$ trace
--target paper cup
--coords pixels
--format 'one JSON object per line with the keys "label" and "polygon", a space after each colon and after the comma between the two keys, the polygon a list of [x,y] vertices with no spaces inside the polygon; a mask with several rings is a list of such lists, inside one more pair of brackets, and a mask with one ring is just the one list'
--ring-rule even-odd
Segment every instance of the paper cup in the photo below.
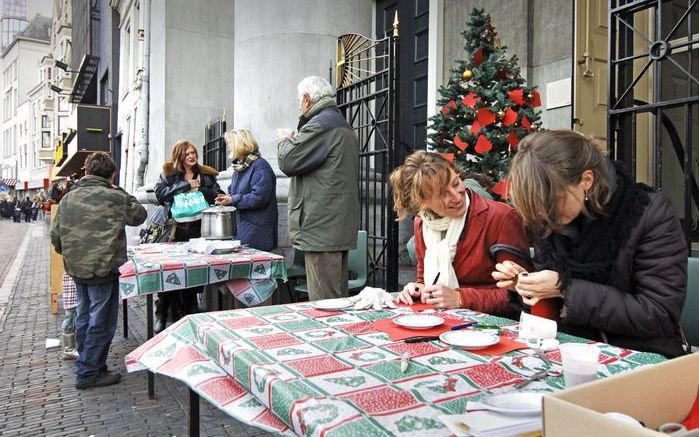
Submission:
{"label": "paper cup", "polygon": [[557,329],[557,324],[555,321],[522,312],[520,318],[519,333],[519,337],[524,339],[533,338],[540,340],[547,339],[552,339],[556,337]]}
{"label": "paper cup", "polygon": [[589,344],[573,343],[569,343],[560,345],[564,376],[566,387],[570,387],[595,380],[597,372],[599,356],[600,351],[598,346]]}

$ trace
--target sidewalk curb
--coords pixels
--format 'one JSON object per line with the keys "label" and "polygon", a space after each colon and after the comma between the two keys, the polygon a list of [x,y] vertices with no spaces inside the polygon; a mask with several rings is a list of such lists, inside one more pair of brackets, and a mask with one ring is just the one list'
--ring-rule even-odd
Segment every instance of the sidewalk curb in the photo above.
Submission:
{"label": "sidewalk curb", "polygon": [[23,239],[16,256],[6,275],[2,284],[0,287],[0,330],[4,330],[7,312],[15,292],[15,286],[17,285],[31,239],[33,238],[33,234],[32,230],[28,230]]}

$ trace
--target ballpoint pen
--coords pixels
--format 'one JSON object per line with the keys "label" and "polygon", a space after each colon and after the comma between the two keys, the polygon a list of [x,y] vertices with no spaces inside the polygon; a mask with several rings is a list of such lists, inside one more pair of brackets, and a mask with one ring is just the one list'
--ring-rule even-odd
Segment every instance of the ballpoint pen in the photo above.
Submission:
{"label": "ballpoint pen", "polygon": [[477,324],[477,322],[467,322],[469,323],[465,323],[453,326],[450,329],[453,331],[463,329]]}

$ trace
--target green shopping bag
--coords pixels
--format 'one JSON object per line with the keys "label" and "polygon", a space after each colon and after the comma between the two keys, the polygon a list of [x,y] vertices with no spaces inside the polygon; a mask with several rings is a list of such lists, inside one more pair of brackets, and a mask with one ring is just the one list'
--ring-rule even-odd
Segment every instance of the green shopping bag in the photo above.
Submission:
{"label": "green shopping bag", "polygon": [[171,210],[172,218],[177,222],[181,223],[199,220],[202,218],[202,212],[209,207],[209,206],[203,194],[199,191],[175,194]]}

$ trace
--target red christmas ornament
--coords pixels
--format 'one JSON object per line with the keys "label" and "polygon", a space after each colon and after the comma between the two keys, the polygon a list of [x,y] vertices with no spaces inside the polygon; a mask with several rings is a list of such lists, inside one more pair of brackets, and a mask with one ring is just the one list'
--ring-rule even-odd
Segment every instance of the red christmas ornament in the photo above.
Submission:
{"label": "red christmas ornament", "polygon": [[446,116],[449,115],[450,110],[458,108],[457,107],[457,105],[455,101],[454,100],[450,100],[441,110],[442,114]]}
{"label": "red christmas ornament", "polygon": [[541,106],[541,100],[540,95],[537,91],[533,90],[532,92],[533,96],[530,100],[529,102],[532,107],[536,107]]}
{"label": "red christmas ornament", "polygon": [[487,126],[495,122],[496,118],[495,114],[486,108],[482,108],[477,111],[477,120],[481,126]]}
{"label": "red christmas ornament", "polygon": [[508,71],[507,69],[501,69],[498,73],[498,79],[501,80],[505,79],[507,77]]}
{"label": "red christmas ornament", "polygon": [[523,96],[524,91],[521,89],[518,89],[514,90],[508,91],[508,98],[516,104],[521,106],[525,105],[524,94]]}
{"label": "red christmas ornament", "polygon": [[499,195],[502,200],[507,199],[509,196],[509,183],[506,178],[502,178],[498,183],[494,185],[491,189],[492,192]]}
{"label": "red christmas ornament", "polygon": [[505,114],[502,119],[502,124],[505,126],[509,126],[515,123],[517,119],[517,112],[511,109],[512,108],[507,108],[505,112]]}
{"label": "red christmas ornament", "polygon": [[466,106],[472,108],[474,108],[475,104],[481,99],[473,92],[468,92],[462,99],[462,103]]}
{"label": "red christmas ornament", "polygon": [[483,52],[482,48],[478,48],[478,50],[474,53],[473,60],[474,65],[479,66],[483,61]]}
{"label": "red christmas ornament", "polygon": [[480,131],[481,127],[481,126],[477,120],[475,121],[474,121],[470,129],[470,134],[474,136]]}
{"label": "red christmas ornament", "polygon": [[531,130],[531,124],[527,117],[526,116],[522,116],[521,125],[529,131]]}
{"label": "red christmas ornament", "polygon": [[440,153],[441,155],[442,156],[449,161],[452,162],[454,161],[454,153]]}
{"label": "red christmas ornament", "polygon": [[515,151],[517,150],[517,146],[520,140],[518,136],[513,132],[512,132],[508,134],[507,139],[507,140],[511,147],[511,150]]}
{"label": "red christmas ornament", "polygon": [[465,150],[468,146],[468,143],[467,143],[460,138],[458,134],[454,136],[453,141],[456,147],[460,149],[461,151]]}
{"label": "red christmas ornament", "polygon": [[475,147],[475,151],[480,154],[491,151],[493,146],[492,143],[484,136],[486,135],[480,135],[478,139]]}

